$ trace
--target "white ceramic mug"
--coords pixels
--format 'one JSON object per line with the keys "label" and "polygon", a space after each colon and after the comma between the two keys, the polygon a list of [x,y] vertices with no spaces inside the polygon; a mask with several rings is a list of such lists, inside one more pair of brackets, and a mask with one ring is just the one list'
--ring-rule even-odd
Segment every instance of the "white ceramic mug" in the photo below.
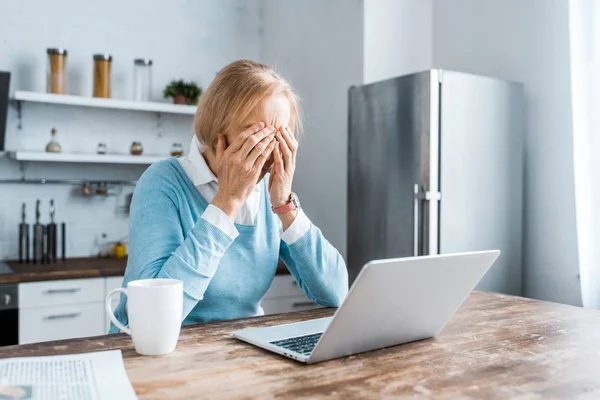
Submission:
{"label": "white ceramic mug", "polygon": [[[107,296],[105,304],[106,310],[112,322],[124,332],[132,336],[135,349],[140,355],[158,355],[170,353],[175,349],[179,337],[182,320],[183,304],[183,286],[182,281],[173,279],[145,279],[128,282],[127,288],[118,288],[111,291]],[[129,323],[129,327],[123,326],[114,315],[111,305],[111,296],[119,292],[124,293],[127,297],[127,311]]]}

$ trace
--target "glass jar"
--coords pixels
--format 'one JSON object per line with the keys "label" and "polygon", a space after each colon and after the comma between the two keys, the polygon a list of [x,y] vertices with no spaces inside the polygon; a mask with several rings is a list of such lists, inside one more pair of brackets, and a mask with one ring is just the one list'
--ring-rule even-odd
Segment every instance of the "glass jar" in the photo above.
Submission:
{"label": "glass jar", "polygon": [[66,65],[67,51],[62,48],[48,48],[47,51],[48,56],[47,73],[47,92],[55,94],[66,94]]}
{"label": "glass jar", "polygon": [[134,84],[133,91],[133,99],[136,101],[150,101],[151,96],[152,74],[152,60],[148,59],[134,59],[134,69],[133,80]]}
{"label": "glass jar", "polygon": [[105,182],[99,182],[97,187],[96,190],[96,194],[99,195],[106,195],[108,194],[107,183]]}
{"label": "glass jar", "polygon": [[183,154],[183,148],[181,144],[182,143],[173,143],[171,149],[171,153],[170,153],[172,157],[176,157],[184,155]]}
{"label": "glass jar", "polygon": [[130,150],[131,155],[142,155],[143,153],[143,147],[141,142],[137,142],[133,141],[131,145]]}
{"label": "glass jar", "polygon": [[89,196],[93,194],[93,191],[92,186],[90,182],[85,182],[82,187],[82,194],[86,196]]}
{"label": "glass jar", "polygon": [[111,72],[112,56],[107,54],[97,54],[93,56],[94,62],[94,80],[93,97],[102,98],[111,98]]}
{"label": "glass jar", "polygon": [[60,153],[62,150],[60,143],[58,142],[57,135],[57,130],[54,128],[52,128],[51,133],[51,139],[47,145],[46,146],[46,152],[55,153]]}
{"label": "glass jar", "polygon": [[106,143],[99,142],[97,146],[97,154],[99,154],[103,155],[107,153],[108,149]]}

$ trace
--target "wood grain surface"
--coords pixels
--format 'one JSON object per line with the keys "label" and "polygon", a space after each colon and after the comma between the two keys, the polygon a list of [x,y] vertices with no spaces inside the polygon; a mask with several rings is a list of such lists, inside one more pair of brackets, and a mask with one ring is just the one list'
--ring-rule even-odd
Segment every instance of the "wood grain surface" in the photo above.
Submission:
{"label": "wood grain surface", "polygon": [[[0,284],[10,284],[26,282],[71,279],[76,279],[102,277],[113,276],[123,276],[126,269],[127,259],[107,258],[96,258],[72,258],[64,261],[60,260],[52,264],[35,264],[19,263],[16,261],[8,261],[6,262],[14,272],[13,274],[0,275]],[[276,271],[276,275],[289,274],[289,272],[281,260]]]}
{"label": "wood grain surface", "polygon": [[230,332],[238,329],[292,322],[332,315],[334,309],[324,309],[183,327],[178,346],[174,353],[159,357],[145,357],[135,354],[129,337],[123,334],[57,342],[0,348],[0,357],[60,354],[115,349],[122,349],[128,375],[140,399],[266,398],[289,399],[301,397],[314,398],[485,399],[600,399],[600,312],[504,295],[474,292],[451,321],[438,338],[388,348],[313,365],[305,365],[233,339]]}
{"label": "wood grain surface", "polygon": [[107,258],[71,258],[64,261],[60,260],[55,263],[49,264],[35,264],[19,263],[15,261],[6,262],[14,272],[13,274],[0,275],[0,284],[16,283],[38,281],[68,279],[92,278],[106,276],[123,276],[126,267],[127,259]]}

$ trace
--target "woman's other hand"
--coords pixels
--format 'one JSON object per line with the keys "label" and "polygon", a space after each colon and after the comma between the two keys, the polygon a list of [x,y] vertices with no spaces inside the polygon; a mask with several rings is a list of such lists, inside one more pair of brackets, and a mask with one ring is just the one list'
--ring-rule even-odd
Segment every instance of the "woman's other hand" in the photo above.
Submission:
{"label": "woman's other hand", "polygon": [[[298,143],[292,132],[287,126],[279,129],[276,133],[277,143],[273,152],[274,160],[269,180],[269,193],[272,206],[277,207],[283,206],[289,202],[292,191],[292,182],[294,176]],[[284,232],[292,224],[298,211],[294,211],[280,215],[283,225]]]}
{"label": "woman's other hand", "polygon": [[231,145],[227,146],[225,135],[219,134],[216,149],[216,173],[218,180],[218,191],[211,204],[219,208],[233,221],[242,206],[252,191],[265,163],[271,155],[277,142],[275,138],[276,129],[261,122],[252,126],[237,136]]}

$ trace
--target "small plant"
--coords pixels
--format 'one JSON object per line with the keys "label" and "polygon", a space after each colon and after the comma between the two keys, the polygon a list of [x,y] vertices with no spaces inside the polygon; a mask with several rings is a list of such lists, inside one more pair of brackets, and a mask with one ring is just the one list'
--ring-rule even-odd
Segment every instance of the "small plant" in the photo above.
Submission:
{"label": "small plant", "polygon": [[182,104],[193,105],[197,104],[198,98],[202,93],[202,89],[193,82],[186,82],[183,80],[172,80],[165,88],[163,94],[165,98],[172,98],[175,104]]}

